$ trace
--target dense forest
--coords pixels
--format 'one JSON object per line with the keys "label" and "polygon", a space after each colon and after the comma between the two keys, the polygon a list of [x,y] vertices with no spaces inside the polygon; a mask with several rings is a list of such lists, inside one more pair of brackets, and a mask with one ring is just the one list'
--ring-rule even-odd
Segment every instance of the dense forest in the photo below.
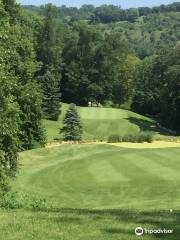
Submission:
{"label": "dense forest", "polygon": [[[120,107],[124,106],[139,113],[152,115],[164,126],[175,131],[180,132],[180,7],[180,3],[174,3],[170,5],[151,8],[141,8],[124,10],[118,7],[104,5],[97,8],[90,5],[86,5],[79,8],[56,7],[50,4],[40,7],[27,6],[22,8],[13,0],[0,0],[0,163],[0,175],[3,180],[5,175],[13,176],[17,169],[17,151],[33,148],[37,144],[43,146],[46,141],[45,133],[41,120],[45,118],[55,121],[60,117],[60,102],[72,103],[86,107],[90,101],[103,106]],[[2,180],[2,186],[7,186]]]}

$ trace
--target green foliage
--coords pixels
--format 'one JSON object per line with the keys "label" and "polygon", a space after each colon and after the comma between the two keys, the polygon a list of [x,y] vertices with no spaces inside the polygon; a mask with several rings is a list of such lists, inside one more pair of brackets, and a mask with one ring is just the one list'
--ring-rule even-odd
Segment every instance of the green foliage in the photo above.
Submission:
{"label": "green foliage", "polygon": [[70,104],[69,109],[68,109],[64,119],[63,122],[63,126],[61,130],[61,133],[63,133],[63,140],[68,141],[77,141],[81,140],[82,135],[83,131],[83,129],[81,121],[77,111],[76,108],[75,104]]}
{"label": "green foliage", "polygon": [[126,135],[122,136],[118,135],[110,135],[108,138],[108,143],[112,143],[125,142],[140,143],[149,142],[147,143],[152,143],[153,141],[153,137],[152,133],[147,132],[143,132],[141,133],[140,131],[140,133],[133,135]]}
{"label": "green foliage", "polygon": [[179,108],[180,90],[179,86],[180,72],[180,61],[179,63],[180,55],[180,48],[178,43],[175,47],[163,50],[159,55],[153,58],[149,59],[145,59],[140,65],[137,72],[137,77],[136,90],[133,99],[132,105],[132,109],[140,113],[146,114],[157,115],[159,120],[164,126],[173,130],[180,131],[179,118]]}
{"label": "green foliage", "polygon": [[[0,71],[0,192],[6,192],[9,190],[8,177],[15,176],[18,166],[18,151],[27,144],[26,148],[30,148],[32,139],[41,142],[42,137],[44,140],[44,135],[42,131],[42,126],[40,126],[41,117],[40,104],[40,98],[37,94],[33,94],[34,90],[38,86],[32,82],[39,65],[35,59],[34,42],[33,33],[29,27],[21,21],[20,7],[12,0],[7,1],[0,1]],[[29,132],[33,133],[29,138]],[[25,138],[27,141],[23,142]]]}
{"label": "green foliage", "polygon": [[[81,6],[81,8],[73,7],[68,7],[64,6],[58,7],[55,8],[57,17],[63,21],[66,22],[70,23],[75,21],[82,20],[91,21],[91,23],[108,23],[120,21],[127,21],[132,22],[136,21],[139,16],[147,16],[154,13],[178,12],[180,11],[180,6],[179,2],[176,2],[171,4],[166,5],[162,5],[158,7],[148,8],[150,7],[141,7],[136,9],[134,8],[126,9],[122,9],[118,6],[112,5],[113,4],[109,5],[104,4],[100,6],[96,7],[95,6],[86,4]],[[34,12],[39,15],[43,15],[44,13],[44,6],[39,7],[33,6],[29,5],[31,6],[24,6],[24,8]]]}
{"label": "green foliage", "polygon": [[40,31],[38,36],[37,55],[38,60],[42,62],[42,66],[40,71],[41,75],[44,75],[49,70],[53,76],[57,81],[60,85],[61,76],[62,64],[62,41],[62,36],[63,30],[60,23],[55,19],[56,13],[53,6],[51,4],[47,4],[45,7],[44,12],[45,17],[44,18]]}
{"label": "green foliage", "polygon": [[60,86],[62,67],[62,46],[63,44],[62,39],[62,35],[63,31],[59,22],[55,19],[56,13],[55,8],[51,4],[45,5],[44,12],[45,17],[44,19],[38,35],[37,53],[37,57],[42,63],[42,65],[39,73],[41,77],[39,78],[41,86],[43,91],[43,96],[44,94],[42,105],[46,118],[52,120],[57,121],[59,116],[60,110],[60,105],[59,103],[61,94],[60,93]]}
{"label": "green foliage", "polygon": [[[21,145],[23,149],[30,149],[34,146],[34,142],[38,142],[43,147],[46,141],[45,138],[45,133],[42,124],[42,108],[41,110],[42,99],[39,85],[35,82],[33,81],[26,84],[26,85],[21,87],[19,94],[18,101],[20,106],[22,110],[21,118],[22,122],[21,126],[21,130],[19,134],[20,142],[21,140]],[[33,90],[36,89],[36,91]]]}
{"label": "green foliage", "polygon": [[60,96],[58,83],[48,70],[43,77],[40,78],[40,82],[42,87],[43,93],[43,102],[42,104],[43,110],[45,114],[45,118],[51,120],[57,121],[60,113],[60,104],[59,102]]}
{"label": "green foliage", "polygon": [[[5,195],[10,191],[10,187],[9,178],[2,167],[0,169],[0,199],[4,198]],[[0,152],[0,160],[2,156],[2,152]]]}
{"label": "green foliage", "polygon": [[89,101],[97,103],[102,103],[106,100],[111,100],[113,93],[113,86],[119,82],[120,77],[122,74],[121,68],[127,56],[127,52],[126,45],[122,42],[120,34],[112,32],[104,34],[99,27],[90,26],[86,23],[79,22],[73,25],[73,32],[66,42],[66,46],[63,53],[65,63],[65,67],[63,71],[62,86],[62,100],[69,103],[74,102],[81,105],[87,105]]}
{"label": "green foliage", "polygon": [[169,49],[167,50],[158,57],[157,63],[157,67],[161,73],[160,78],[161,83],[162,81],[162,86],[160,98],[160,107],[161,105],[160,114],[160,121],[165,127],[169,128],[178,132],[180,132],[180,122],[179,124],[180,116],[180,46],[178,43],[175,48]]}
{"label": "green foliage", "polygon": [[17,192],[10,191],[6,193],[5,193],[0,200],[0,208],[8,210],[11,209],[20,209],[24,208],[25,209],[42,210],[47,209],[47,205],[46,200],[42,198],[37,198],[29,196],[31,195],[26,194],[22,194]]}
{"label": "green foliage", "polygon": [[6,67],[2,64],[1,63],[0,70],[0,150],[2,151],[3,155],[0,166],[4,168],[8,171],[9,170],[15,171],[17,167],[17,154],[19,143],[18,135],[20,127],[21,122],[20,119],[20,114],[19,107],[13,96],[13,91],[15,91],[16,87],[16,79],[12,80],[13,76],[9,73],[7,71]]}

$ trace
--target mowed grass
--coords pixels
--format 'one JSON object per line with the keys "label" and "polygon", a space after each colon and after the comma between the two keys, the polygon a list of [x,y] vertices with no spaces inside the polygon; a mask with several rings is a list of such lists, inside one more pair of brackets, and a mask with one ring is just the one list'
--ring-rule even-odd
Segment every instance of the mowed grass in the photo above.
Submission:
{"label": "mowed grass", "polygon": [[[84,127],[83,139],[91,140],[95,139],[102,140],[107,140],[108,136],[114,134],[124,135],[131,134],[137,134],[140,130],[145,131],[152,130],[151,127],[154,123],[151,119],[135,113],[126,110],[120,109],[107,108],[85,107],[77,107],[80,116]],[[59,121],[56,122],[45,120],[44,121],[45,128],[47,132],[47,137],[49,141],[53,140],[54,138],[58,138],[60,137],[59,133],[62,126],[62,121],[64,117],[65,113],[68,108],[68,104],[62,104],[62,109],[61,107],[62,112],[60,116]]]}
{"label": "mowed grass", "polygon": [[21,160],[22,168],[15,183],[14,188],[28,194],[45,198],[57,208],[76,208],[111,209],[118,208],[125,209],[129,208],[142,210],[157,209],[179,209],[180,205],[180,192],[179,188],[180,180],[180,148],[160,148],[154,149],[148,148],[136,149],[126,148],[100,144],[80,144],[78,145],[63,145],[59,147],[32,150],[21,153]]}
{"label": "mowed grass", "polygon": [[[63,145],[58,147],[33,150],[21,153],[21,168],[19,176],[13,186],[13,190],[17,190],[23,194],[28,194],[37,198],[45,198],[50,208],[43,211],[29,211],[25,210],[13,211],[0,211],[0,230],[2,239],[15,239],[22,240],[26,239],[51,240],[57,239],[68,240],[77,240],[82,239],[89,240],[93,239],[98,240],[117,240],[133,240],[137,239],[134,233],[135,227],[140,226],[150,229],[166,228],[167,229],[174,229],[174,234],[170,235],[145,235],[142,239],[166,239],[179,240],[180,232],[179,222],[180,220],[180,192],[179,188],[180,182],[180,148],[176,145],[173,147],[145,148],[143,144],[141,149],[120,147],[106,144],[83,144],[79,145]],[[174,210],[170,214],[170,209]]]}

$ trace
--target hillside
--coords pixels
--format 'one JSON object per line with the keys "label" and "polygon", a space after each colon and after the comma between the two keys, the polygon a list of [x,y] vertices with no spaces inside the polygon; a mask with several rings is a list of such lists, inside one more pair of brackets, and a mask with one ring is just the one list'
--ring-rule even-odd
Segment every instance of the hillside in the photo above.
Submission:
{"label": "hillside", "polygon": [[[56,18],[66,23],[74,22],[79,21],[89,22],[90,24],[98,26],[106,31],[120,32],[124,41],[128,43],[129,50],[141,59],[151,55],[156,54],[159,50],[165,46],[174,46],[180,38],[180,28],[179,24],[180,20],[180,6],[179,2],[168,5],[163,5],[159,7],[149,8],[144,8],[124,10],[116,7],[106,5],[98,8],[92,8],[89,6],[80,9],[72,8],[61,7],[57,8]],[[44,15],[44,7],[28,6],[24,6],[24,10],[26,14],[32,14],[32,18],[35,15],[41,17]],[[127,19],[123,17],[117,17],[122,15],[123,16],[127,16]],[[122,14],[123,10],[126,13]]]}
{"label": "hillside", "polygon": [[[78,107],[78,111],[82,120],[84,129],[83,139],[88,140],[98,139],[99,140],[107,140],[108,136],[114,134],[118,134],[122,136],[125,135],[138,133],[141,130],[145,131],[152,130],[151,126],[153,125],[153,121],[149,118],[143,116],[126,110],[120,109],[107,108],[85,107]],[[45,130],[46,128],[48,140],[52,140],[60,137],[59,130],[62,126],[62,120],[66,111],[69,105],[66,104],[62,104],[62,113],[60,117],[59,121],[55,122],[55,121],[44,120]]]}
{"label": "hillside", "polygon": [[[168,236],[168,239],[178,240],[180,232],[179,225],[179,213],[175,209],[179,209],[180,192],[178,187],[180,183],[179,169],[180,165],[179,161],[180,149],[176,143],[173,148],[170,143],[171,148],[166,144],[164,149],[163,144],[154,150],[156,143],[151,143],[152,148],[147,149],[146,145],[140,144],[139,149],[99,144],[69,145],[51,148],[31,150],[20,154],[20,159],[21,169],[18,177],[13,185],[13,191],[17,190],[20,197],[20,202],[24,202],[23,198],[28,199],[37,199],[33,206],[36,207],[39,203],[38,199],[46,199],[46,208],[38,211],[16,210],[5,212],[1,210],[0,214],[2,239],[11,240],[12,236],[19,240],[29,240],[36,239],[41,240],[62,239],[69,240],[90,239],[110,240],[118,239],[125,240],[129,239],[134,240],[138,238],[134,235],[134,229],[139,225],[151,229],[161,228],[162,226],[168,229],[175,229],[175,233]],[[154,236],[145,236],[147,240],[160,238],[155,234]],[[173,214],[170,214],[169,209],[173,209]],[[11,232],[8,230],[11,225]]]}
{"label": "hillside", "polygon": [[[34,196],[47,199],[54,207],[61,208],[96,208],[104,209],[115,208],[128,209],[126,208],[137,209],[175,209],[179,207],[179,201],[180,197],[178,187],[180,180],[178,169],[180,166],[179,159],[180,149],[175,144],[173,148],[163,148],[163,146],[156,149],[148,149],[141,144],[141,149],[122,148],[109,145],[90,144],[84,145],[75,145],[71,146],[67,145],[48,149],[40,149],[28,151],[21,154],[21,161],[22,168],[19,176],[15,183],[15,187],[18,191]],[[173,188],[173,194],[170,193]]]}
{"label": "hillside", "polygon": [[180,12],[175,13],[171,12],[167,13],[157,13],[151,14],[145,17],[140,17],[133,23],[125,21],[110,24],[106,27],[111,30],[119,32],[122,34],[122,38],[127,42],[131,51],[135,53],[138,57],[142,59],[148,56],[159,53],[159,50],[165,46],[173,46],[180,38],[180,28],[179,24],[180,20]]}

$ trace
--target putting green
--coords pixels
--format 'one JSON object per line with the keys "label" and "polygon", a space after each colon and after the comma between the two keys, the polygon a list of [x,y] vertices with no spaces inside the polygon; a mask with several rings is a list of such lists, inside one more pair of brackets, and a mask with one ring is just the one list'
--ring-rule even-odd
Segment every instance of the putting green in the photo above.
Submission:
{"label": "putting green", "polygon": [[[91,140],[96,139],[107,140],[108,136],[114,134],[124,135],[131,134],[137,134],[141,130],[143,131],[152,130],[151,127],[154,123],[151,119],[127,110],[119,109],[108,108],[82,107],[77,107],[80,116],[83,124],[83,139],[89,139]],[[58,122],[52,121],[44,120],[44,123],[47,133],[48,140],[52,140],[60,137],[59,133],[62,126],[62,120],[68,108],[68,104],[62,104],[62,112]]]}

